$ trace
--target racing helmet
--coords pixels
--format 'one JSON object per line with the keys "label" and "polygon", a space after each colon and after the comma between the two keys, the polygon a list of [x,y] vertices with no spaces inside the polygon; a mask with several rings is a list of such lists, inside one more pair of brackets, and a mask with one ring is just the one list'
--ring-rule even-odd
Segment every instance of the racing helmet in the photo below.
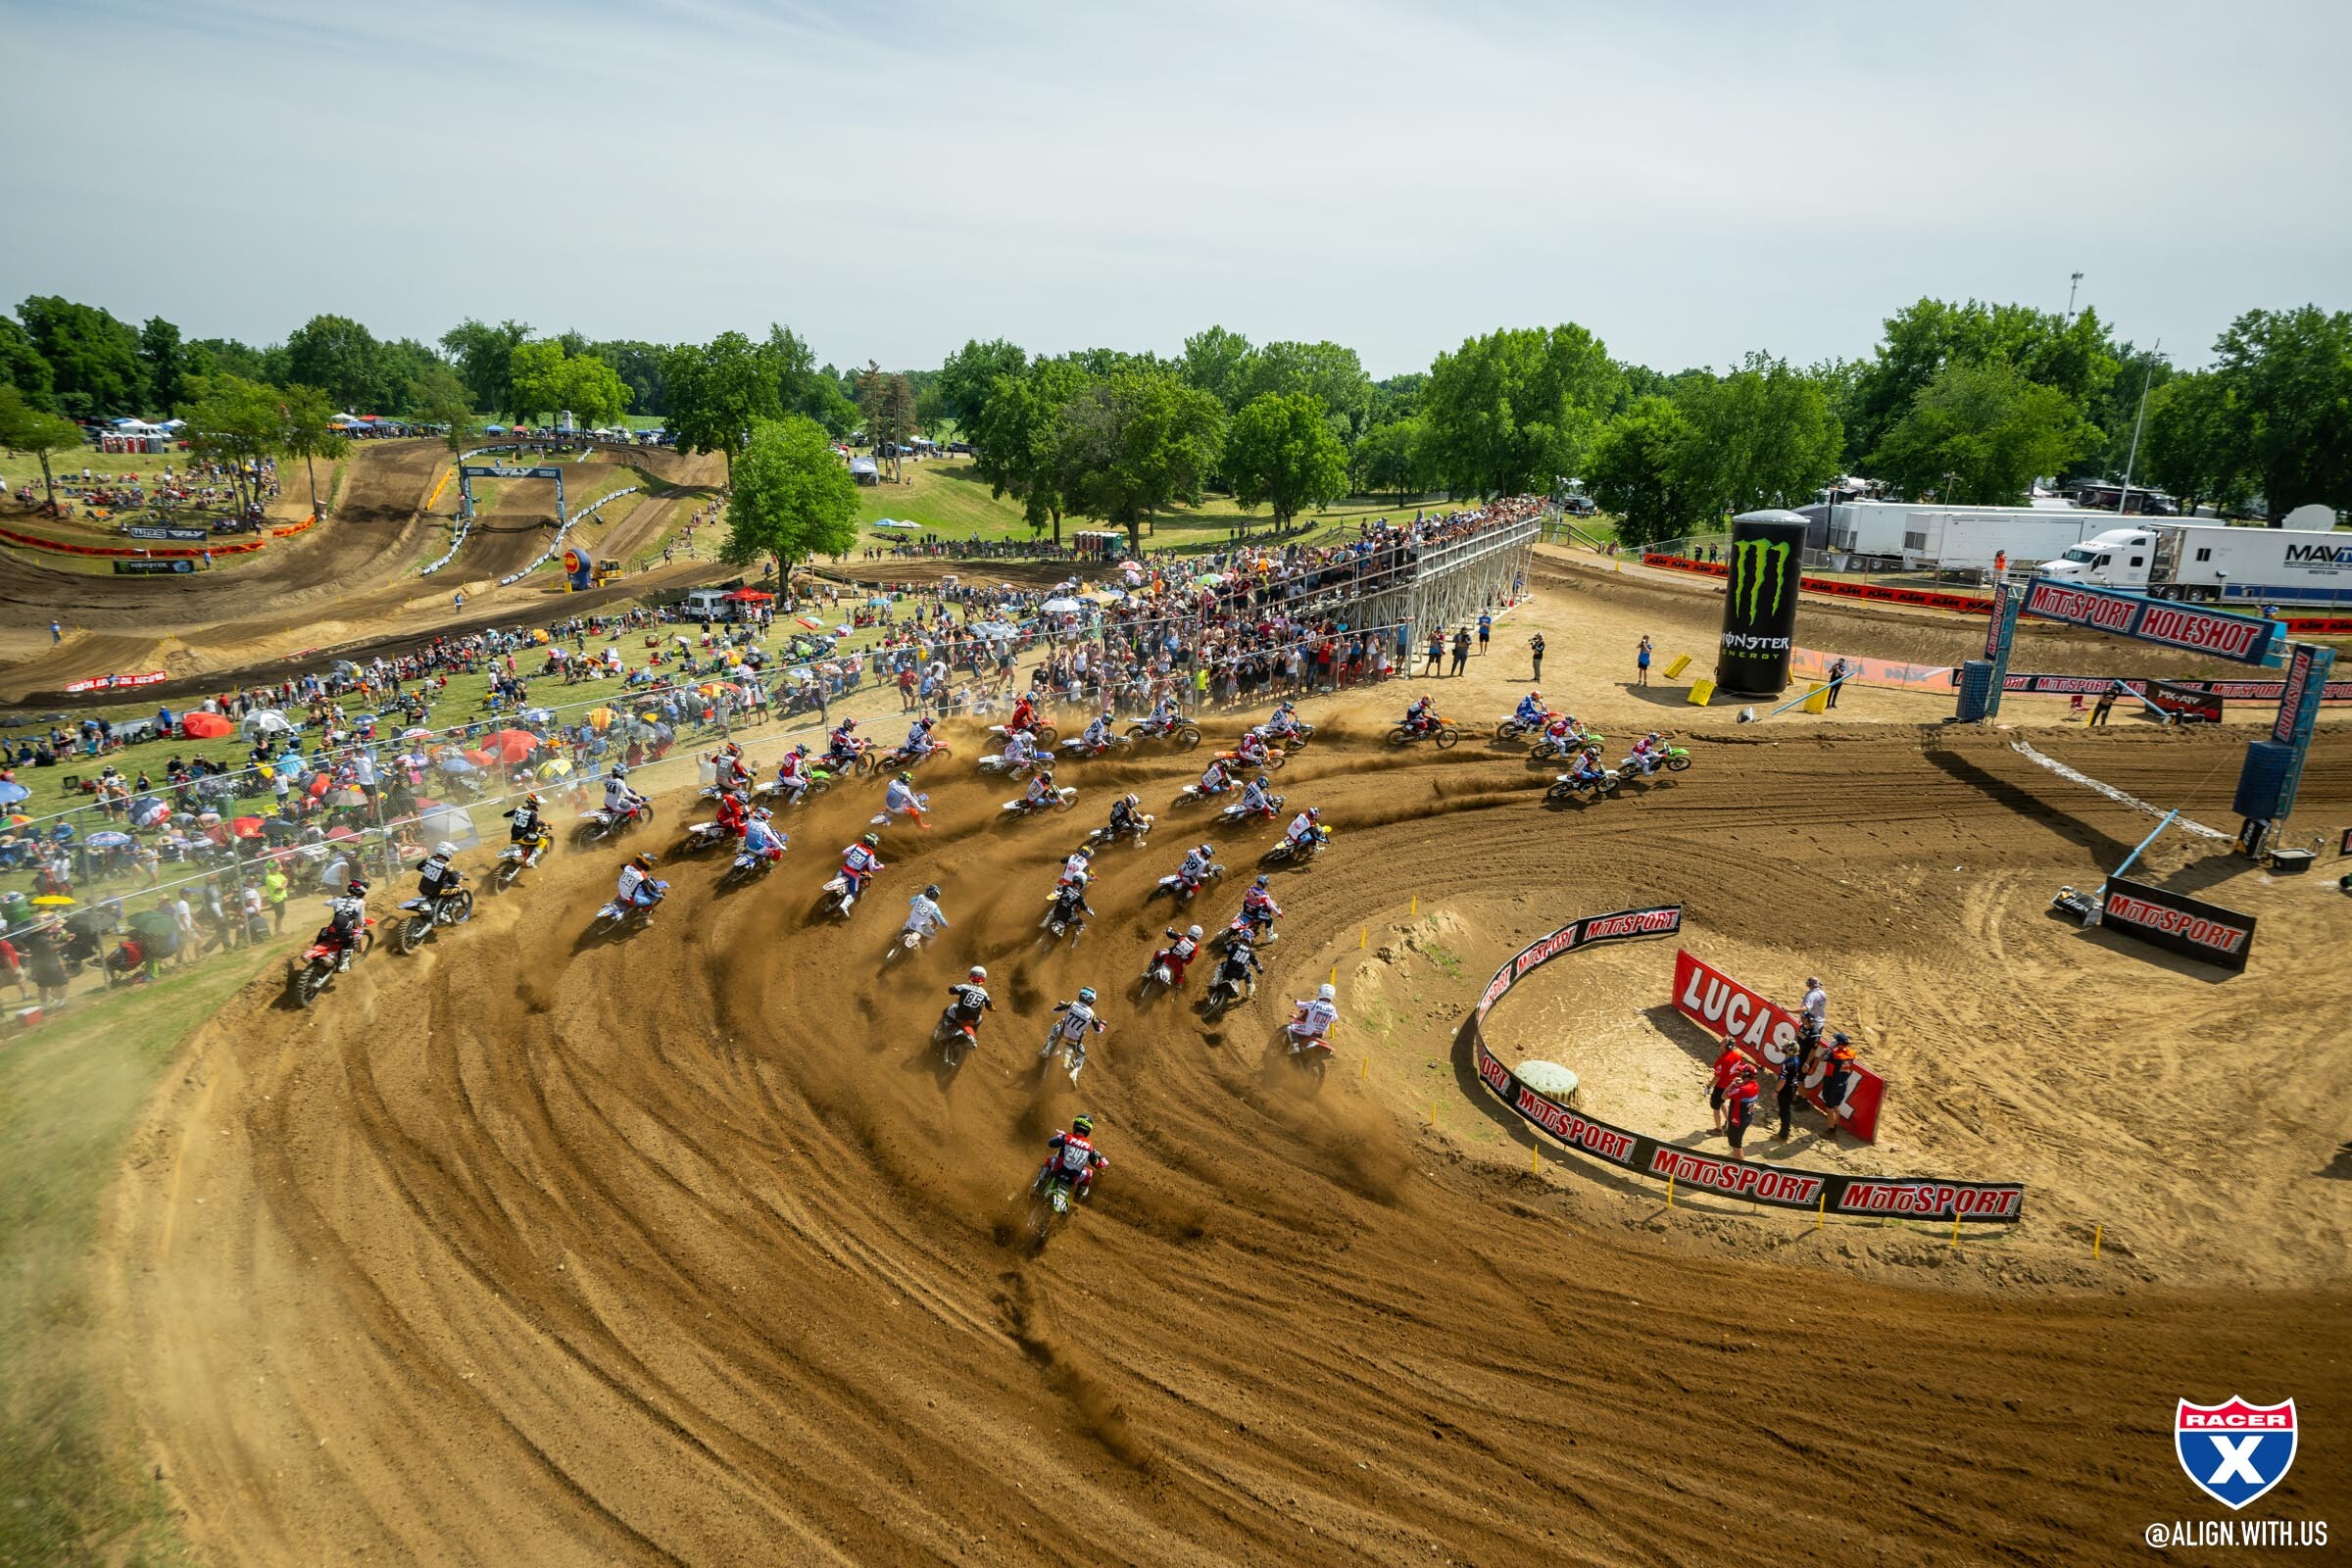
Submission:
{"label": "racing helmet", "polygon": [[1326,1002],[1336,1000],[1336,987],[1329,983],[1325,983],[1318,987],[1318,999]]}
{"label": "racing helmet", "polygon": [[1196,941],[1200,940],[1202,935],[1202,928],[1197,924],[1188,927],[1187,936]]}
{"label": "racing helmet", "polygon": [[616,763],[611,770],[611,777],[614,779],[626,779],[629,771],[625,764]]}
{"label": "racing helmet", "polygon": [[844,732],[854,730],[857,726],[857,719],[845,717],[839,728]]}
{"label": "racing helmet", "polygon": [[1093,987],[1082,987],[1078,993],[1077,1000],[1080,1004],[1091,1005],[1097,999],[1097,994]]}
{"label": "racing helmet", "polygon": [[1124,804],[1132,809],[1140,807],[1140,798],[1132,792],[1124,796]]}
{"label": "racing helmet", "polygon": [[528,807],[536,808],[543,804],[540,796],[536,792],[524,794],[523,804]]}
{"label": "racing helmet", "polygon": [[742,750],[739,744],[729,741],[723,748],[725,754],[732,758],[741,758]]}
{"label": "racing helmet", "polygon": [[347,896],[356,898],[365,898],[368,891],[368,885],[365,880],[354,879],[347,884],[346,889]]}
{"label": "racing helmet", "polygon": [[642,872],[651,870],[657,861],[654,854],[650,852],[643,852],[633,857],[630,861],[630,865]]}
{"label": "racing helmet", "polygon": [[1091,845],[1081,845],[1073,854],[1078,858],[1091,860],[1095,852]]}
{"label": "racing helmet", "polygon": [[443,858],[454,858],[459,852],[458,848],[453,842],[444,840],[436,844],[434,854]]}
{"label": "racing helmet", "polygon": [[984,983],[988,977],[987,971],[984,966],[975,964],[967,971],[967,980],[972,983]]}
{"label": "racing helmet", "polygon": [[1072,1130],[1080,1136],[1091,1136],[1094,1124],[1091,1115],[1082,1113],[1073,1118],[1072,1125]]}
{"label": "racing helmet", "polygon": [[1199,846],[1197,853],[1203,858],[1211,857],[1214,853],[1214,847],[1212,843],[1204,842]]}
{"label": "racing helmet", "polygon": [[1309,808],[1305,813],[1308,819],[1313,822],[1319,822],[1320,818],[1320,812],[1319,808]]}
{"label": "racing helmet", "polygon": [[1266,890],[1270,885],[1270,878],[1264,874],[1260,874],[1255,879],[1253,886],[1258,890]]}
{"label": "racing helmet", "polygon": [[772,814],[769,808],[762,807],[754,809],[751,814],[754,820],[764,822],[771,820]]}
{"label": "racing helmet", "polygon": [[941,888],[935,883],[926,886],[923,891],[923,896],[934,901],[938,900],[941,896]]}
{"label": "racing helmet", "polygon": [[912,783],[912,776],[910,771],[902,771],[897,776],[896,781],[902,783]]}
{"label": "racing helmet", "polygon": [[880,841],[878,835],[868,832],[860,838],[859,843],[869,849],[878,848]]}

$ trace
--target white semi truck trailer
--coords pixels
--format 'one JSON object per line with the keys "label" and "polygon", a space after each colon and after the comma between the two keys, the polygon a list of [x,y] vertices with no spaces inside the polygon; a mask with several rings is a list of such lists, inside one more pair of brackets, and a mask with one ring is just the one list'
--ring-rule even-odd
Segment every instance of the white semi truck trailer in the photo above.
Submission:
{"label": "white semi truck trailer", "polygon": [[2352,532],[2277,529],[2190,523],[2151,522],[2112,528],[2082,542],[2041,567],[2042,576],[2084,585],[2122,588],[2170,599],[2317,606],[2340,605],[2352,611]]}

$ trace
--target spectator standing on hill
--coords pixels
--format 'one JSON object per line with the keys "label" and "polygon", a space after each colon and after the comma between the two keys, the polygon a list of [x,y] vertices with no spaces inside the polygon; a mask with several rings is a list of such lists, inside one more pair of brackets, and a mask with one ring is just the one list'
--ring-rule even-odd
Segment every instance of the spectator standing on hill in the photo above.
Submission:
{"label": "spectator standing on hill", "polygon": [[1530,680],[1541,681],[1542,677],[1541,671],[1545,649],[1545,641],[1542,633],[1538,632],[1531,637],[1529,645],[1533,663],[1533,673]]}
{"label": "spectator standing on hill", "polygon": [[1841,656],[1835,660],[1829,670],[1829,681],[1825,707],[1832,709],[1838,706],[1843,683],[1849,672],[1848,665]]}
{"label": "spectator standing on hill", "polygon": [[272,864],[264,874],[262,886],[263,897],[269,907],[274,933],[282,934],[289,888],[287,877],[279,866]]}
{"label": "spectator standing on hill", "polygon": [[1480,657],[1485,657],[1489,651],[1493,619],[1492,613],[1482,610],[1477,622],[1477,644]]}
{"label": "spectator standing on hill", "polygon": [[1800,1045],[1792,1045],[1778,1064],[1776,1097],[1779,1119],[1778,1140],[1786,1142],[1791,1135],[1791,1120],[1793,1104],[1802,1085],[1807,1055],[1806,1050]]}
{"label": "spectator standing on hill", "polygon": [[1652,657],[1652,641],[1645,633],[1640,641],[1637,654],[1637,687],[1644,687],[1648,685],[1648,674]]}
{"label": "spectator standing on hill", "polygon": [[1443,628],[1433,628],[1428,637],[1424,676],[1442,675],[1445,648]]}
{"label": "spectator standing on hill", "polygon": [[1451,673],[1457,676],[1464,675],[1472,642],[1470,627],[1466,625],[1458,629],[1453,640]]}

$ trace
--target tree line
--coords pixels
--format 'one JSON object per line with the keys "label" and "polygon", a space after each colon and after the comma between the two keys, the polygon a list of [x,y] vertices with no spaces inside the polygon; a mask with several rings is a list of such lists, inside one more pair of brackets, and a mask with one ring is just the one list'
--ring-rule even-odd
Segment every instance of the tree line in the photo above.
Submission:
{"label": "tree line", "polygon": [[593,425],[631,412],[662,417],[682,449],[724,454],[731,476],[759,425],[802,418],[835,441],[861,430],[883,460],[921,432],[974,442],[980,474],[1042,533],[1076,515],[1141,534],[1157,512],[1221,491],[1284,523],[1350,495],[1490,497],[1581,482],[1634,542],[1694,532],[1739,510],[1804,503],[1839,474],[1869,474],[1902,497],[1974,505],[2020,503],[2037,476],[2132,474],[2189,503],[2277,515],[2306,502],[2352,505],[2352,315],[2311,307],[2244,313],[2221,335],[2204,369],[2177,370],[2166,356],[2116,338],[2094,309],[2065,316],[2023,306],[1922,299],[1890,316],[1871,356],[1800,367],[1759,352],[1732,368],[1662,371],[1617,359],[1584,326],[1497,329],[1437,356],[1427,370],[1374,380],[1351,348],[1329,342],[1252,342],[1218,325],[1190,336],[1177,356],[1101,348],[1046,356],[1002,339],[968,341],[934,370],[824,366],[790,327],[673,345],[536,333],[526,322],[464,320],[433,344],[378,339],[353,318],[321,315],[264,350],[220,338],[191,340],[160,318],[135,328],[95,307],[36,296],[0,320],[0,375],[29,416],[187,412],[216,384],[318,392],[332,407],[456,426],[479,414],[528,420],[564,408]]}

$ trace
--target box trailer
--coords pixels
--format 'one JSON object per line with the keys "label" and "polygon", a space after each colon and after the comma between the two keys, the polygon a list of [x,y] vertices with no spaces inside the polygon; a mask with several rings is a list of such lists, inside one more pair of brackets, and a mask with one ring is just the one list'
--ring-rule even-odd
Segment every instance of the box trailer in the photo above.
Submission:
{"label": "box trailer", "polygon": [[2013,567],[2054,559],[2114,520],[2111,514],[2065,506],[1965,508],[1912,503],[1857,502],[1832,507],[1827,548],[1830,552],[1854,557],[1899,560],[1905,567],[1958,570],[1991,570],[1998,561]]}
{"label": "box trailer", "polygon": [[2043,574],[2058,580],[2142,591],[2158,598],[2295,605],[2352,605],[2352,532],[2161,523],[2112,528],[2084,541],[2043,568]]}

